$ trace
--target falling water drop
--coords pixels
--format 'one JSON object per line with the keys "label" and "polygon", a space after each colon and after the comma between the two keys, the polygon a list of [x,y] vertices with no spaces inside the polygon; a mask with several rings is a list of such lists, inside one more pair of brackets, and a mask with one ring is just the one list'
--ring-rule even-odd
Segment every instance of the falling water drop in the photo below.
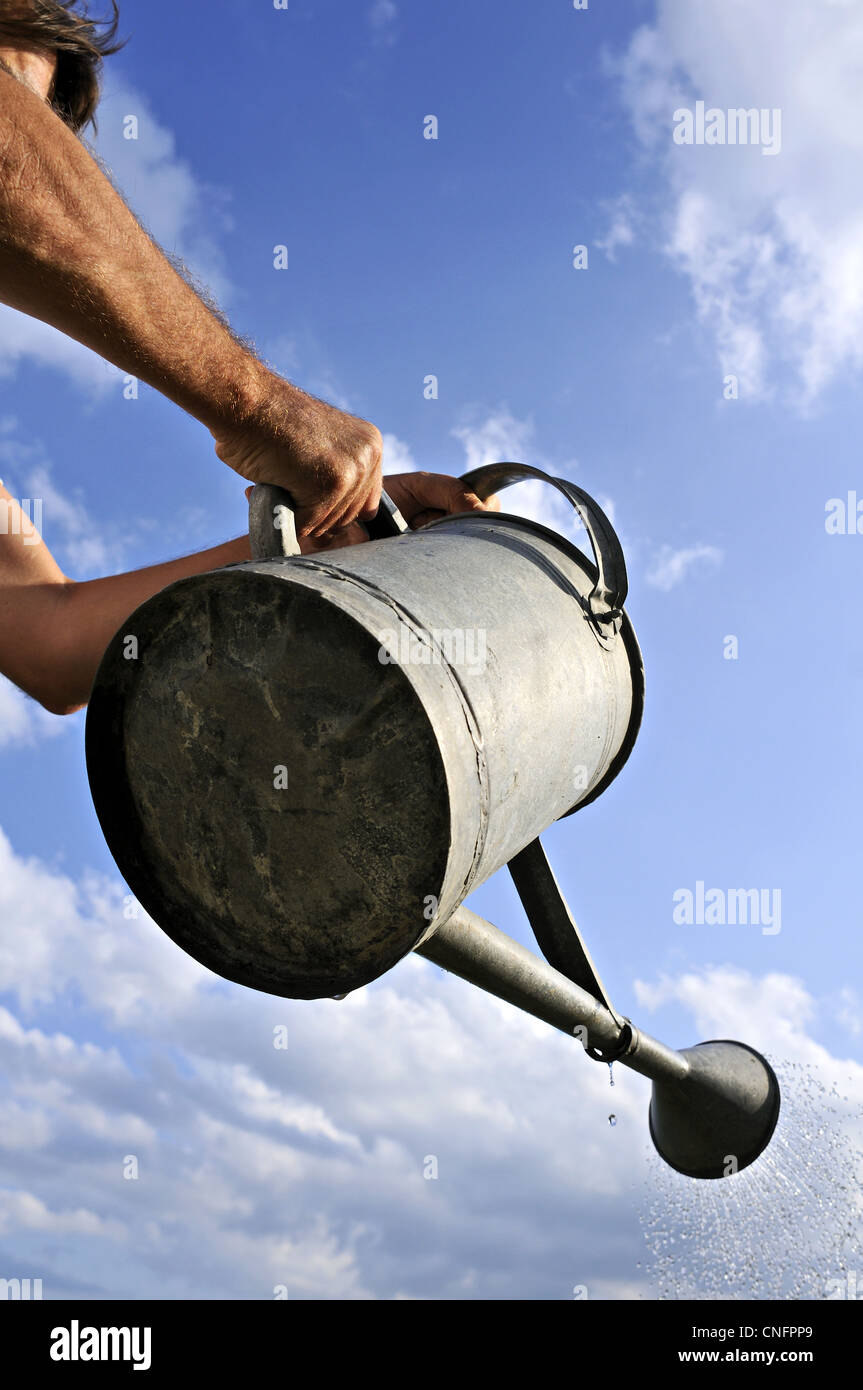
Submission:
{"label": "falling water drop", "polygon": [[616,1115],[613,1113],[608,1116],[609,1123],[612,1127],[616,1125],[617,1121]]}
{"label": "falling water drop", "polygon": [[615,1085],[613,1074],[613,1062],[608,1062],[609,1073],[609,1077],[610,1085],[613,1086]]}

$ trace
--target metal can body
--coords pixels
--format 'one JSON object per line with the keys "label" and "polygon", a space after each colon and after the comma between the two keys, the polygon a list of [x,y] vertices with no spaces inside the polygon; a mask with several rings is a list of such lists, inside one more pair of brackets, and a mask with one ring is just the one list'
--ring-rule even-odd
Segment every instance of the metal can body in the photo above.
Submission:
{"label": "metal can body", "polygon": [[[178,582],[136,610],[105,653],[91,699],[87,728],[88,768],[96,809],[115,860],[137,898],[178,944],[217,973],[256,989],[303,999],[344,993],[373,980],[409,952],[473,890],[558,818],[598,795],[628,757],[642,713],[643,676],[637,643],[625,614],[614,634],[599,636],[587,603],[598,571],[584,556],[554,533],[519,518],[480,513],[446,519],[398,537],[300,558],[258,560]],[[137,659],[126,660],[127,636],[137,637]]]}

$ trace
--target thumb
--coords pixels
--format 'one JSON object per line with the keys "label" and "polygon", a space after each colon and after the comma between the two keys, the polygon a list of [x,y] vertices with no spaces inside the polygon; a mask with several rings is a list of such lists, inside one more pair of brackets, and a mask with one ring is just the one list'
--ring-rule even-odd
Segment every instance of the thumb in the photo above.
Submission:
{"label": "thumb", "polygon": [[495,494],[490,494],[485,500],[481,500],[473,491],[463,489],[463,496],[465,500],[462,510],[485,510],[500,511],[501,507],[500,500]]}

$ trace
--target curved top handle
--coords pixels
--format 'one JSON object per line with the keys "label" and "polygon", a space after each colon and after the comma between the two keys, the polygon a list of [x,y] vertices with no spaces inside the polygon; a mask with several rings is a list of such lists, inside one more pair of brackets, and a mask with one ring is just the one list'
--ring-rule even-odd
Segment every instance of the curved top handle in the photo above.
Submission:
{"label": "curved top handle", "polygon": [[618,538],[608,518],[596,502],[585,492],[567,480],[555,477],[529,465],[513,462],[502,462],[479,467],[463,475],[460,480],[482,500],[498,490],[524,480],[535,479],[549,483],[564,495],[577,512],[590,540],[598,571],[596,582],[588,598],[589,612],[597,623],[610,626],[615,633],[619,630],[623,606],[628,590],[628,585],[624,555]]}
{"label": "curved top handle", "polygon": [[[249,498],[249,531],[250,545],[253,559],[286,558],[298,555],[302,552],[297,539],[293,499],[287,491],[277,485],[267,484],[255,484]],[[364,525],[371,539],[400,535],[407,530],[407,524],[398,509],[386,493],[382,491],[380,504],[376,516]]]}

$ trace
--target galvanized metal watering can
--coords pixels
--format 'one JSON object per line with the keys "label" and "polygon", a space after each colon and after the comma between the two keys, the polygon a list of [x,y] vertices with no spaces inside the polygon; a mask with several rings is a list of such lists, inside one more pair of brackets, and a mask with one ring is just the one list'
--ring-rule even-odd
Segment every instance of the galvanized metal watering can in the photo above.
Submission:
{"label": "galvanized metal watering can", "polygon": [[[679,1054],[646,1037],[613,1010],[536,838],[548,825],[596,798],[619,772],[633,747],[643,709],[643,668],[635,635],[623,608],[628,586],[622,549],[608,519],[594,501],[574,485],[518,463],[476,469],[463,479],[481,498],[526,478],[539,478],[561,491],[579,514],[593,548],[593,563],[557,532],[519,517],[485,512],[448,516],[412,532],[385,496],[366,545],[300,556],[287,493],[256,486],[249,503],[252,561],[178,581],[138,608],[109,645],[96,678],[87,716],[87,762],[93,799],[109,848],[131,889],[153,918],[183,949],[225,978],[271,993],[304,999],[344,995],[384,973],[413,950],[582,1039],[591,1058],[624,1063],[655,1078],[650,1130],[665,1159],[694,1176],[723,1176],[729,1153],[741,1169],[768,1143],[778,1112],[778,1086],[765,1059],[738,1043],[708,1043]],[[549,965],[461,906],[466,895],[507,864]]]}

